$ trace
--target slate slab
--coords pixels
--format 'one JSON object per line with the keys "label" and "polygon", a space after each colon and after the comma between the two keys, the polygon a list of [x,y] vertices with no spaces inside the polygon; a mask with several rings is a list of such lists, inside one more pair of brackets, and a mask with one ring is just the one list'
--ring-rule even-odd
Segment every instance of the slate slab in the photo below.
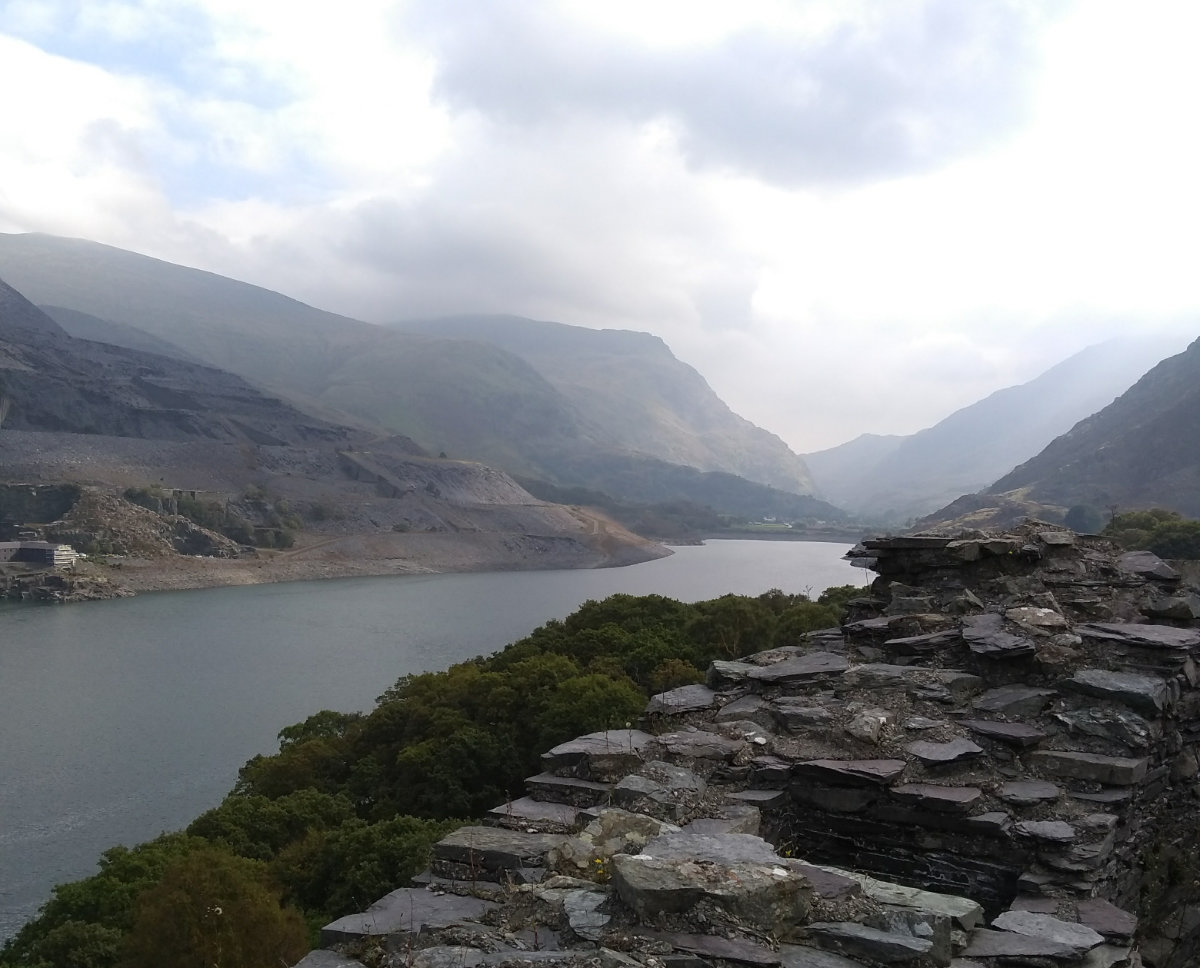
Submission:
{"label": "slate slab", "polygon": [[824,705],[816,704],[808,697],[778,697],[770,703],[775,718],[781,727],[794,732],[826,725],[834,719],[832,711]]}
{"label": "slate slab", "polygon": [[641,763],[643,750],[653,738],[649,733],[634,729],[614,729],[587,734],[561,744],[542,754],[541,759],[545,772],[563,776],[575,776],[600,782],[612,782],[634,769]]}
{"label": "slate slab", "polygon": [[324,947],[365,938],[391,934],[412,933],[444,928],[463,922],[477,922],[498,905],[492,902],[448,893],[440,894],[417,888],[404,888],[389,893],[368,907],[365,912],[339,918],[322,928],[319,941]]}
{"label": "slate slab", "polygon": [[526,779],[526,787],[531,798],[538,801],[563,803],[579,807],[593,807],[608,802],[611,792],[612,784],[569,777],[562,777],[549,773],[543,773]]}
{"label": "slate slab", "polygon": [[1057,843],[1068,843],[1074,841],[1077,835],[1075,828],[1070,824],[1064,821],[1020,821],[1015,824],[1013,828],[1016,833],[1033,839]]}
{"label": "slate slab", "polygon": [[528,867],[543,867],[548,853],[563,843],[566,838],[563,834],[534,833],[489,826],[465,826],[451,832],[434,845],[433,854],[435,872],[442,863],[458,865],[476,874],[482,879],[495,880],[500,873]]}
{"label": "slate slab", "polygon": [[1086,925],[1064,921],[1049,914],[1029,911],[1015,911],[1011,910],[1003,913],[993,920],[992,927],[998,929],[1067,945],[1082,953],[1103,943],[1104,937]]}
{"label": "slate slab", "polygon": [[773,728],[777,723],[773,706],[761,696],[751,694],[736,699],[720,708],[712,719],[716,723],[750,721],[764,728]]}
{"label": "slate slab", "polygon": [[891,796],[902,803],[939,813],[967,813],[982,800],[982,789],[970,786],[947,786],[919,783],[897,785],[891,789]]}
{"label": "slate slab", "polygon": [[1027,748],[1036,745],[1048,737],[1044,731],[1024,723],[1013,723],[982,720],[961,720],[960,724],[981,736],[993,739],[1015,748]]}
{"label": "slate slab", "polygon": [[692,763],[707,761],[711,763],[728,762],[748,745],[744,740],[731,738],[700,729],[687,729],[658,735],[646,746],[646,755],[651,758]]}
{"label": "slate slab", "polygon": [[1054,690],[1015,685],[1009,685],[988,690],[972,702],[972,708],[979,712],[997,715],[1012,719],[1025,719],[1039,715],[1056,694]]}
{"label": "slate slab", "polygon": [[714,660],[709,666],[706,676],[706,685],[715,690],[727,689],[745,682],[746,676],[758,666],[745,662],[721,660]]}
{"label": "slate slab", "polygon": [[1072,963],[1078,961],[1079,953],[1075,947],[1045,938],[1037,938],[1011,932],[985,929],[979,929],[972,933],[967,946],[961,953],[966,958],[1044,958],[1054,961]]}
{"label": "slate slab", "polygon": [[1133,786],[1146,778],[1148,759],[1120,757],[1082,752],[1050,750],[1034,750],[1026,756],[1027,763],[1044,773],[1062,778],[1087,780],[1111,786]]}
{"label": "slate slab", "polygon": [[579,809],[568,804],[540,801],[527,797],[523,797],[494,808],[485,815],[484,822],[490,825],[506,827],[513,829],[527,829],[532,828],[542,832],[557,833],[567,832],[577,824]]}
{"label": "slate slab", "polygon": [[844,654],[826,652],[811,652],[767,666],[757,667],[747,674],[746,680],[761,687],[793,687],[826,681],[840,676],[851,666]]}
{"label": "slate slab", "polygon": [[1167,684],[1160,678],[1124,672],[1095,669],[1085,669],[1077,672],[1071,677],[1059,683],[1059,688],[1068,691],[1121,703],[1141,713],[1152,716],[1160,715],[1168,699]]}
{"label": "slate slab", "polygon": [[1063,793],[1062,789],[1055,784],[1045,781],[1033,780],[1010,781],[1000,786],[995,794],[998,798],[1008,803],[1018,806],[1032,806],[1045,802],[1052,802],[1058,799]]}
{"label": "slate slab", "polygon": [[884,964],[894,964],[914,961],[928,954],[933,947],[933,941],[895,932],[886,931],[853,922],[818,922],[807,925],[808,936],[823,946],[832,947],[842,953]]}
{"label": "slate slab", "polygon": [[793,768],[793,777],[800,779],[809,779],[833,786],[886,786],[900,778],[906,766],[905,761],[891,759],[855,760],[816,759],[797,763]]}
{"label": "slate slab", "polygon": [[880,904],[909,909],[949,917],[957,928],[968,932],[983,923],[983,908],[979,903],[968,898],[913,888],[874,878],[868,875],[825,865],[818,865],[823,870],[857,881],[861,885],[865,895]]}
{"label": "slate slab", "polygon": [[323,949],[319,949],[311,952],[292,968],[364,968],[361,962],[336,952]]}
{"label": "slate slab", "polygon": [[645,710],[646,714],[651,715],[659,714],[673,716],[710,709],[714,705],[717,693],[704,684],[689,684],[652,696]]}
{"label": "slate slab", "polygon": [[959,633],[955,630],[942,630],[913,636],[902,636],[885,640],[882,644],[883,649],[894,655],[903,656],[924,655],[959,642]]}
{"label": "slate slab", "polygon": [[1004,614],[1006,618],[1019,624],[1045,630],[1050,629],[1062,629],[1068,627],[1069,623],[1065,616],[1058,612],[1049,608],[1033,606],[1021,606],[1007,609]]}
{"label": "slate slab", "polygon": [[[633,936],[666,943],[678,951],[688,952],[710,960],[704,963],[719,963],[724,961],[759,966],[772,966],[781,964],[781,955],[767,947],[747,941],[708,935],[661,931],[640,927],[631,932]],[[831,964],[828,968],[843,968]]]}
{"label": "slate slab", "polygon": [[1080,922],[1086,925],[1105,937],[1123,940],[1134,937],[1138,921],[1136,916],[1114,905],[1109,901],[1098,898],[1091,898],[1079,902],[1077,906],[1077,916]]}
{"label": "slate slab", "polygon": [[971,741],[963,738],[957,738],[948,742],[940,743],[921,740],[907,744],[904,749],[926,765],[935,766],[949,765],[980,756],[984,753],[983,749]]}
{"label": "slate slab", "polygon": [[849,958],[837,953],[799,945],[784,944],[779,946],[778,954],[782,968],[866,968],[863,962]]}
{"label": "slate slab", "polygon": [[1180,573],[1170,566],[1155,554],[1149,551],[1142,550],[1127,552],[1121,555],[1117,562],[1118,568],[1125,573],[1139,576],[1167,581],[1178,581],[1181,577]]}
{"label": "slate slab", "polygon": [[1037,650],[1036,642],[1026,636],[1015,634],[1004,629],[1002,616],[991,613],[980,615],[968,616],[963,619],[962,636],[968,647],[974,654],[993,659],[1013,659],[1035,654]]}
{"label": "slate slab", "polygon": [[1076,626],[1075,632],[1086,639],[1121,642],[1138,647],[1174,650],[1191,650],[1200,645],[1200,630],[1161,625],[1125,623],[1088,623]]}

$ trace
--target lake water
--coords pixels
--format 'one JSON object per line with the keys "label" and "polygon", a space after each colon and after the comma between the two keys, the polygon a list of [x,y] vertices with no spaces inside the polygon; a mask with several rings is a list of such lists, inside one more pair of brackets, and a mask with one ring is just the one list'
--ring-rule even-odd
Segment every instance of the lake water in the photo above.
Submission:
{"label": "lake water", "polygon": [[274,752],[278,730],[321,709],[366,710],[397,678],[499,650],[552,618],[564,618],[585,601],[620,592],[662,594],[689,602],[731,593],[758,594],[771,588],[815,594],[834,584],[862,584],[867,574],[841,560],[848,543],[724,540],[676,550],[669,558],[617,569],[364,578],[199,590],[67,606],[17,606],[0,609],[0,939],[11,935],[47,899],[52,885],[92,874],[99,852],[117,843],[131,845],[185,825],[228,793],[242,764],[255,753]]}

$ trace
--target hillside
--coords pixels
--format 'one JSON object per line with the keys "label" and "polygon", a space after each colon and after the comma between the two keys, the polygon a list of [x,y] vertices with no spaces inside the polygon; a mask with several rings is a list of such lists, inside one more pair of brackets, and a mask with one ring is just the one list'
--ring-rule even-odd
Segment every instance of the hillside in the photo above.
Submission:
{"label": "hillside", "polygon": [[1153,506],[1165,507],[1193,517],[1200,517],[1200,339],[1181,353],[1162,361],[1108,406],[1074,426],[1035,456],[996,481],[987,491],[990,496],[1018,492],[1027,499],[1066,507],[1084,504],[1104,508],[1115,505],[1124,510]]}
{"label": "hillside", "polygon": [[[176,584],[259,581],[333,574],[497,568],[593,566],[653,558],[663,552],[604,519],[535,499],[504,474],[473,461],[429,459],[408,437],[374,435],[309,416],[224,371],[155,354],[73,337],[11,287],[0,281],[0,480],[32,485],[70,481],[99,494],[115,494],[130,488],[161,494],[173,505],[184,491],[199,511],[218,521],[236,521],[242,538],[278,547],[284,530],[303,529],[298,548],[277,561],[258,560],[251,565],[212,564],[209,576],[183,575]],[[96,519],[87,531],[96,547],[126,547],[125,537],[112,533],[113,523]],[[156,587],[158,563],[153,574],[136,579],[138,587]],[[17,519],[12,523],[48,526],[54,522]]]}
{"label": "hillside", "polygon": [[[438,335],[381,327],[318,310],[264,289],[91,242],[40,235],[0,235],[0,274],[36,302],[53,307],[67,329],[141,349],[152,347],[226,369],[332,423],[351,423],[377,432],[408,435],[429,453],[485,461],[526,477],[600,489],[596,478],[580,479],[581,460],[603,454],[626,460],[648,459],[733,474],[798,494],[812,491],[803,462],[778,439],[730,412],[695,371],[679,362],[659,340],[643,334],[601,332],[516,320],[507,337],[479,341],[461,327],[488,323],[467,319],[431,327]],[[672,497],[702,501],[700,494],[677,492]],[[660,464],[649,462],[643,472],[649,476]]]}
{"label": "hillside", "polygon": [[910,437],[863,439],[808,457],[820,493],[828,500],[866,515],[900,522],[929,512],[963,494],[979,491],[1040,450],[1079,421],[1112,402],[1154,364],[1179,349],[1179,339],[1132,336],[1088,347],[1028,382],[996,392]]}
{"label": "hillside", "polygon": [[458,340],[482,342],[502,348],[526,361],[598,429],[614,452],[643,456],[704,471],[721,471],[797,494],[811,494],[814,488],[807,466],[781,439],[733,413],[696,370],[678,360],[663,341],[652,334],[618,330],[599,330],[510,316],[463,316],[409,321],[393,324],[404,331]]}

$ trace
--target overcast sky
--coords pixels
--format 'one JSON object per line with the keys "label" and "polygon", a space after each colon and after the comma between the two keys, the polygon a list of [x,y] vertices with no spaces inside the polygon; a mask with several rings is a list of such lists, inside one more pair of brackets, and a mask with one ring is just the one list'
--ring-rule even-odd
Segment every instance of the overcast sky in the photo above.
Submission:
{"label": "overcast sky", "polygon": [[464,311],[508,312],[588,326],[656,332],[736,410],[804,453],[866,433],[911,433],[1001,387],[1028,380],[1080,348],[1124,331],[1164,329],[1200,337],[1200,3],[1132,0],[927,0],[345,0],[338,4],[272,0],[0,0],[0,232],[38,231],[92,239],[267,286],[326,309],[374,321]]}

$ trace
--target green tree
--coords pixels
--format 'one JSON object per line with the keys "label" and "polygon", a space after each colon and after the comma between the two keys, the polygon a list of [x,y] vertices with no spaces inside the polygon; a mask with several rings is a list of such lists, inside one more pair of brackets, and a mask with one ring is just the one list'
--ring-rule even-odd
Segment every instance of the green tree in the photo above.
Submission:
{"label": "green tree", "polygon": [[297,911],[281,907],[278,891],[271,885],[265,864],[235,856],[219,847],[208,845],[169,864],[159,883],[147,889],[138,899],[133,927],[125,942],[120,968],[163,968],[276,968],[297,962],[308,950],[307,931]]}

